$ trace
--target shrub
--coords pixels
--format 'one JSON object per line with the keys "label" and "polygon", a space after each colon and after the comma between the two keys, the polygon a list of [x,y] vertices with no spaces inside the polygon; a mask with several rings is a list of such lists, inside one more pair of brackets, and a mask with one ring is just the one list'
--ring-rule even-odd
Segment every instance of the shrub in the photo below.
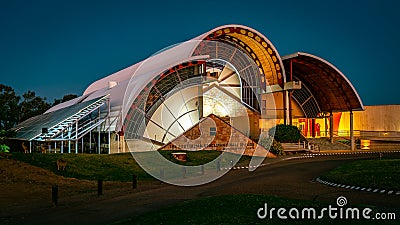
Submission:
{"label": "shrub", "polygon": [[[269,135],[274,137],[278,142],[289,143],[296,143],[296,142],[305,140],[305,139],[301,133],[301,132],[297,127],[292,125],[287,125],[281,124],[274,127],[269,130]],[[275,135],[273,135],[273,134],[275,130]]]}
{"label": "shrub", "polygon": [[0,130],[0,137],[1,139],[8,138],[12,138],[16,136],[16,132],[12,130]]}
{"label": "shrub", "polygon": [[270,151],[272,153],[276,155],[284,155],[284,151],[282,145],[272,137],[267,134],[268,133],[264,133],[262,134],[261,135],[258,144],[259,144]]}
{"label": "shrub", "polygon": [[0,144],[0,153],[4,152],[8,153],[10,149],[10,147],[4,144]]}

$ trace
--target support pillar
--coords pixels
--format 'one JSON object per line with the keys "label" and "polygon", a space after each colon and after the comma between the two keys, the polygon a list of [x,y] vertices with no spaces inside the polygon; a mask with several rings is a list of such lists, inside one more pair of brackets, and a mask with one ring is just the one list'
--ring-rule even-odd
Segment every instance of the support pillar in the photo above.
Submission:
{"label": "support pillar", "polygon": [[71,127],[68,127],[68,153],[70,153],[71,149]]}
{"label": "support pillar", "polygon": [[[293,125],[292,117],[293,119],[292,110],[292,95],[293,91],[291,90],[289,91],[288,102],[288,106],[289,110],[288,114],[289,118],[289,124],[292,125]],[[293,61],[291,58],[290,63],[290,82],[294,81],[293,80]]]}
{"label": "support pillar", "polygon": [[[100,133],[101,129],[101,124],[99,124],[98,127],[98,154],[102,153],[101,152],[101,131]],[[99,107],[98,114],[98,119],[100,122],[101,116],[101,112]]]}
{"label": "support pillar", "polygon": [[120,137],[118,133],[117,135],[117,148],[119,154],[120,152]]}
{"label": "support pillar", "polygon": [[32,153],[32,143],[33,142],[29,141],[29,153]]}
{"label": "support pillar", "polygon": [[333,120],[333,112],[330,112],[330,123],[329,128],[330,132],[329,130],[330,138],[330,142],[333,143],[333,131],[334,133],[333,127],[333,123],[334,125]]}
{"label": "support pillar", "polygon": [[121,136],[122,152],[125,152],[125,143],[124,136]]}
{"label": "support pillar", "polygon": [[112,153],[111,152],[111,126],[110,113],[111,109],[110,100],[109,98],[107,104],[108,108],[108,112],[107,116],[108,122],[108,154]]}
{"label": "support pillar", "polygon": [[111,152],[111,137],[110,128],[108,131],[108,154],[112,153]]}
{"label": "support pillar", "polygon": [[75,154],[79,153],[78,152],[78,121],[76,122],[75,133]]}
{"label": "support pillar", "polygon": [[62,138],[60,149],[61,153],[64,153],[64,148],[63,150],[64,146],[63,135],[64,132],[62,130],[61,135],[61,140]]}
{"label": "support pillar", "polygon": [[354,112],[350,111],[350,134],[351,150],[354,151],[355,149],[354,133],[354,128],[353,113]]}
{"label": "support pillar", "polygon": [[325,137],[329,136],[327,135],[328,133],[328,126],[327,117],[325,114],[324,118],[325,126]]}
{"label": "support pillar", "polygon": [[288,95],[288,91],[284,90],[283,93],[283,97],[284,113],[284,124],[287,125],[289,124],[289,115],[288,100],[289,96]]}
{"label": "support pillar", "polygon": [[92,134],[90,129],[89,134],[89,153],[92,153]]}
{"label": "support pillar", "polygon": [[101,152],[101,137],[100,126],[99,124],[98,131],[98,154],[102,153]]}
{"label": "support pillar", "polygon": [[315,118],[312,118],[311,121],[311,130],[312,132],[311,133],[313,138],[315,138],[316,134]]}
{"label": "support pillar", "polygon": [[201,84],[199,84],[198,89],[198,114],[199,120],[203,118],[203,85]]}
{"label": "support pillar", "polygon": [[288,112],[289,110],[288,114],[289,112],[289,124],[292,125],[293,125],[293,121],[292,121],[293,119],[292,110],[293,112],[292,107],[292,91],[289,91],[289,95],[288,99],[289,103]]}

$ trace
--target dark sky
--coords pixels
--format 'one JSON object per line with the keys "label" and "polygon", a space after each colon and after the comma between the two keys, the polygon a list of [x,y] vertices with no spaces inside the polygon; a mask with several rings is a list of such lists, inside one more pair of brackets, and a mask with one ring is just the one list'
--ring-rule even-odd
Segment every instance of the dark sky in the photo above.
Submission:
{"label": "dark sky", "polygon": [[400,104],[400,61],[397,56],[400,52],[400,1],[395,0],[361,1],[338,0],[330,1],[312,0],[292,1],[247,1],[243,0],[219,1],[139,1],[69,0],[62,1],[52,0],[19,1],[15,0],[0,0],[0,82],[14,88],[19,95],[30,89],[50,101],[71,93],[81,95],[87,86],[94,81],[144,59],[161,49],[170,45],[193,38],[218,26],[228,24],[242,24],[253,28],[264,34],[275,46],[281,56],[299,51],[311,53],[326,59],[340,69],[354,85],[365,105],[388,104]]}

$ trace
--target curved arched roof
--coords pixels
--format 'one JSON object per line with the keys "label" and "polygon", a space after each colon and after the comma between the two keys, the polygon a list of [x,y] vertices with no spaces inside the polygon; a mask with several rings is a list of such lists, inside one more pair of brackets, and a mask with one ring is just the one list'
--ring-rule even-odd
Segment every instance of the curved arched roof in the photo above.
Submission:
{"label": "curved arched roof", "polygon": [[[138,93],[145,87],[148,82],[152,80],[163,71],[181,63],[187,61],[201,59],[205,59],[211,56],[205,55],[196,55],[195,51],[202,42],[207,40],[216,41],[224,41],[242,48],[254,61],[260,69],[260,73],[264,75],[269,85],[278,84],[282,86],[285,80],[283,63],[279,54],[271,42],[263,35],[259,32],[249,27],[241,25],[223,25],[187,41],[173,46],[159,52],[143,61],[137,63],[129,67],[98,80],[89,85],[82,95],[87,96],[80,101],[87,101],[102,95],[111,94],[110,100],[112,107],[120,108],[126,90],[129,90],[132,96],[129,100],[127,105],[129,105]],[[76,104],[73,100],[52,108],[48,112],[54,111]],[[117,87],[110,89],[108,86],[110,82],[117,82]],[[129,82],[134,75],[135,82]]]}
{"label": "curved arched roof", "polygon": [[299,52],[282,57],[286,72],[288,77],[290,76],[290,72],[292,71],[292,75],[298,78],[302,83],[308,87],[313,95],[316,99],[322,112],[347,111],[365,110],[363,104],[358,94],[353,86],[343,73],[329,62],[317,56],[306,53]]}
{"label": "curved arched roof", "polygon": [[260,73],[264,75],[269,85],[279,84],[282,88],[285,81],[285,71],[282,60],[278,52],[272,43],[262,34],[258,31],[249,27],[241,25],[232,24],[218,27],[193,39],[202,40],[215,40],[227,42],[241,49],[251,57],[260,69]]}

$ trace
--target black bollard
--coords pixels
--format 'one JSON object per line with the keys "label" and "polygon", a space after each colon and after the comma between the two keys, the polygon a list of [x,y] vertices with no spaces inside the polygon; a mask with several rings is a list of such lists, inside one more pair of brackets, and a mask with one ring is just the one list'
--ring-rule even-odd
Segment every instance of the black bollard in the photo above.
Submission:
{"label": "black bollard", "polygon": [[52,188],[52,201],[54,205],[57,205],[58,203],[58,185],[53,185]]}
{"label": "black bollard", "polygon": [[204,175],[205,169],[204,170],[204,165],[201,165],[201,174]]}
{"label": "black bollard", "polygon": [[137,188],[137,177],[134,173],[132,176],[132,188],[135,189]]}
{"label": "black bollard", "polygon": [[220,161],[217,161],[217,171],[221,171],[220,165]]}
{"label": "black bollard", "polygon": [[99,196],[103,194],[102,192],[103,186],[102,188],[103,184],[103,180],[100,180],[99,178],[98,183],[98,196]]}

